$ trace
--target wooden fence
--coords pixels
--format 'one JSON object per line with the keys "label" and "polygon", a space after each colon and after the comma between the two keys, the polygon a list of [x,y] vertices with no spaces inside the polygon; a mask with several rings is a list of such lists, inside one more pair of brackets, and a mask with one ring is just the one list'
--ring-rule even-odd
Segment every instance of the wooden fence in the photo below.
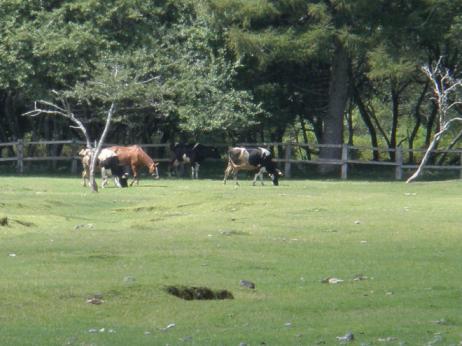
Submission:
{"label": "wooden fence", "polygon": [[[386,167],[394,169],[394,178],[402,181],[404,170],[416,170],[418,165],[406,163],[405,157],[412,153],[416,156],[423,157],[424,149],[380,148],[353,146],[345,144],[341,145],[329,145],[290,143],[239,143],[243,146],[262,147],[272,148],[276,152],[275,159],[283,169],[286,177],[291,177],[293,166],[308,165],[333,165],[339,167],[340,179],[347,179],[351,165],[362,165],[380,167]],[[86,143],[79,141],[72,140],[62,141],[29,141],[19,140],[15,142],[0,143],[0,164],[4,162],[15,162],[17,171],[20,175],[26,171],[25,162],[42,161],[50,161],[55,163],[59,161],[67,161],[71,163],[70,173],[76,174],[80,163],[78,152]],[[455,170],[462,179],[462,149],[454,149],[452,150],[435,150],[433,154],[456,156],[457,165],[440,165],[434,164],[424,166],[428,170]],[[49,146],[51,145],[62,145],[67,147],[60,156],[29,156],[30,148],[34,146]],[[169,144],[138,144],[145,149],[162,153],[163,155],[152,155],[154,160],[158,162],[170,162]],[[388,159],[378,161],[356,158],[362,156],[357,153],[374,151],[385,153],[381,156]],[[323,159],[318,157],[319,150],[324,149],[336,150],[341,154],[339,159]],[[225,149],[228,145],[218,143],[217,147]],[[15,156],[4,155],[9,152],[14,152]],[[395,160],[389,160],[390,155]],[[48,150],[42,150],[45,154]],[[106,144],[109,146],[114,144]]]}

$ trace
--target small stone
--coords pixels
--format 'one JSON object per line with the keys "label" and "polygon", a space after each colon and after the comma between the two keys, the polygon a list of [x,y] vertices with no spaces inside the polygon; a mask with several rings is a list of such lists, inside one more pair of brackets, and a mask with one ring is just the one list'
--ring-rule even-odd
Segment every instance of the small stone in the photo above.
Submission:
{"label": "small stone", "polygon": [[344,282],[344,280],[338,278],[332,277],[328,277],[326,278],[322,280],[321,279],[321,283],[336,284]]}
{"label": "small stone", "polygon": [[165,328],[161,328],[162,331],[166,331],[170,329],[175,327],[177,325],[174,323],[170,323],[172,324],[168,324]]}
{"label": "small stone", "polygon": [[368,280],[368,277],[364,275],[360,274],[356,275],[353,279],[353,281],[359,281]]}
{"label": "small stone", "polygon": [[136,279],[134,277],[130,276],[126,276],[125,278],[124,276],[123,282],[126,284],[132,284],[136,282]]}
{"label": "small stone", "polygon": [[396,337],[388,336],[390,337],[380,338],[377,340],[380,342],[391,342],[397,340],[397,338]]}
{"label": "small stone", "polygon": [[341,342],[350,342],[354,340],[354,336],[352,332],[348,332],[346,335],[342,336],[337,336],[336,339]]}
{"label": "small stone", "polygon": [[255,289],[255,284],[253,282],[246,280],[240,280],[240,286],[246,287],[251,289]]}
{"label": "small stone", "polygon": [[99,305],[103,303],[105,301],[103,300],[99,297],[95,297],[97,296],[89,298],[86,301],[87,303],[95,305]]}

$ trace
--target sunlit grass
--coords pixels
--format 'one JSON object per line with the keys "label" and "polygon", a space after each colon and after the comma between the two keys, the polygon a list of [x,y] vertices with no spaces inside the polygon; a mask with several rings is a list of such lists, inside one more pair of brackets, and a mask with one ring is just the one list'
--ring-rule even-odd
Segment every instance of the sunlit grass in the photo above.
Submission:
{"label": "sunlit grass", "polygon": [[[461,188],[458,181],[407,184],[395,182],[282,181],[280,186],[251,186],[250,181],[243,179],[239,188],[212,180],[142,180],[139,187],[124,189],[109,188],[94,194],[81,187],[77,178],[1,177],[0,217],[8,217],[8,226],[0,226],[0,265],[3,271],[0,286],[0,344],[5,345],[144,345],[238,345],[241,341],[250,344],[289,345],[338,344],[336,337],[352,331],[358,343],[375,344],[384,339],[394,344],[422,345],[437,339],[444,345],[459,344],[461,337],[460,302],[462,298],[461,277],[460,230]],[[167,294],[164,289],[168,285],[206,286],[215,289],[227,289],[233,293],[234,300],[186,301]],[[104,302],[99,305],[87,304],[87,298],[100,294]],[[254,282],[257,288],[253,290],[238,285],[242,278]],[[345,280],[335,285],[320,283],[328,276]],[[360,275],[365,280],[354,280]]]}

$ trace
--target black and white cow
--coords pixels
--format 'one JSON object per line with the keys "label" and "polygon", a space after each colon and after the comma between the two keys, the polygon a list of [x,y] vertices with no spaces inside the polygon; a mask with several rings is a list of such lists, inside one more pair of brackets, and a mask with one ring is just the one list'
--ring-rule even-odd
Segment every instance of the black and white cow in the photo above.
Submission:
{"label": "black and white cow", "polygon": [[253,148],[235,147],[228,150],[228,165],[225,171],[224,180],[225,185],[230,174],[233,174],[236,185],[238,185],[237,179],[237,175],[240,170],[251,171],[256,171],[253,181],[254,186],[258,177],[259,177],[262,185],[263,185],[263,173],[267,172],[272,181],[273,185],[278,185],[278,178],[284,174],[276,167],[276,163],[274,162],[270,150],[263,148]]}
{"label": "black and white cow", "polygon": [[193,144],[189,144],[177,143],[172,148],[172,159],[169,166],[169,170],[170,174],[174,169],[178,177],[178,167],[187,164],[191,165],[191,175],[192,179],[198,179],[199,175],[199,169],[200,165],[205,159],[210,158],[219,159],[220,157],[218,150],[215,147],[203,145],[199,143]]}
{"label": "black and white cow", "polygon": [[125,165],[121,165],[117,156],[110,156],[100,161],[99,164],[101,168],[104,173],[102,186],[104,187],[107,183],[107,179],[106,170],[110,169],[111,172],[114,177],[115,184],[119,187],[128,187],[128,183],[127,183],[130,172],[130,167]]}

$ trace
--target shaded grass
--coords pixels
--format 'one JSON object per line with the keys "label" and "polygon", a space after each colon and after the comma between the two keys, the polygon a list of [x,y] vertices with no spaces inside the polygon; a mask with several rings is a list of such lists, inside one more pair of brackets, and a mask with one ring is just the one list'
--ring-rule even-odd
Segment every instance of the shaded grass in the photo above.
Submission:
{"label": "shaded grass", "polygon": [[[93,194],[79,186],[78,178],[1,178],[0,215],[16,221],[0,227],[0,265],[3,271],[0,286],[0,340],[2,345],[60,345],[64,344],[133,345],[181,344],[216,345],[260,344],[285,345],[337,344],[336,337],[352,330],[358,343],[377,344],[379,338],[394,337],[392,344],[423,345],[439,337],[444,345],[459,344],[461,322],[459,303],[462,297],[459,212],[461,203],[458,181],[417,184],[319,181],[283,181],[279,187],[252,187],[249,181],[242,180],[239,188],[209,180],[180,180],[142,181],[140,187],[125,189],[109,189]],[[222,301],[183,301],[166,293],[164,288],[170,285],[223,288],[232,292],[235,299]],[[99,293],[105,302],[100,305],[86,304],[86,298]],[[344,279],[341,284],[331,285],[320,283],[328,276]],[[256,283],[256,291],[238,285],[243,278]],[[358,274],[366,275],[368,280],[354,281]],[[174,322],[175,327],[162,330]]]}

